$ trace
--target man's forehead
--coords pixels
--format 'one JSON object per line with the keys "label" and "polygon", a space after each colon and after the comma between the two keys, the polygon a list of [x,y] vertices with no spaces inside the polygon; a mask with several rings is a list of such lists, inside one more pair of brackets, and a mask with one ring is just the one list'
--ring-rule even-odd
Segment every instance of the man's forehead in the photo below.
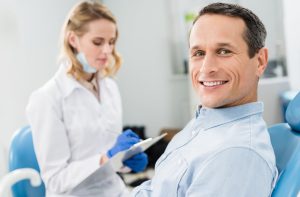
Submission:
{"label": "man's forehead", "polygon": [[234,21],[238,22],[238,21],[244,24],[244,20],[240,17],[236,16],[231,16],[223,14],[213,13],[208,13],[204,14],[198,17],[198,19],[195,23],[199,22],[198,21],[206,19],[207,20],[211,19],[212,20],[225,20],[230,23],[232,23]]}
{"label": "man's forehead", "polygon": [[216,14],[206,14],[201,16],[200,16],[193,26],[191,30],[200,31],[219,31],[238,32],[244,32],[246,25],[242,18]]}
{"label": "man's forehead", "polygon": [[245,25],[243,20],[236,17],[232,17],[223,15],[215,14],[205,14],[199,18],[193,26],[191,30],[190,37],[190,48],[195,47],[192,45],[200,45],[205,42],[210,42],[217,46],[230,46],[235,45],[234,43],[238,41],[244,41]]}

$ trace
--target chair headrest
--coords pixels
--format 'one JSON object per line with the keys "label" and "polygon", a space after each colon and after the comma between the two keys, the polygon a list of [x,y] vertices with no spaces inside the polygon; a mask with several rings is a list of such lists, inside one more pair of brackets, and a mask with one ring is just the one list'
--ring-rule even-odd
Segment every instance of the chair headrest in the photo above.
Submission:
{"label": "chair headrest", "polygon": [[300,132],[300,91],[292,101],[291,100],[287,108],[285,116],[288,123],[294,131]]}

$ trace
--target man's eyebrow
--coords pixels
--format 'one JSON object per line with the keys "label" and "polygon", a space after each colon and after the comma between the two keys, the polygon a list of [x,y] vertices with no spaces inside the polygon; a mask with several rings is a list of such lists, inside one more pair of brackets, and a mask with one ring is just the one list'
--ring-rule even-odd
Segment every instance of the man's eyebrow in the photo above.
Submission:
{"label": "man's eyebrow", "polygon": [[197,45],[195,45],[188,50],[191,51],[198,50],[200,47]]}
{"label": "man's eyebrow", "polygon": [[217,47],[223,47],[236,48],[235,46],[229,43],[217,43]]}
{"label": "man's eyebrow", "polygon": [[[226,42],[222,43],[224,42],[220,43],[222,42],[216,44],[217,47],[223,47],[236,48],[235,46],[229,43]],[[198,46],[200,45],[195,45],[193,46],[189,49],[190,51],[197,50],[202,47]]]}

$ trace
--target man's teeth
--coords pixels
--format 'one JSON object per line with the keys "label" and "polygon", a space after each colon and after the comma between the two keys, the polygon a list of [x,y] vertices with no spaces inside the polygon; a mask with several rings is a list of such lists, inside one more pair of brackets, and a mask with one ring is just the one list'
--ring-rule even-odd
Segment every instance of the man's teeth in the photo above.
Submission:
{"label": "man's teeth", "polygon": [[203,85],[206,86],[212,87],[213,86],[221,85],[227,83],[224,81],[212,81],[210,82],[203,82]]}

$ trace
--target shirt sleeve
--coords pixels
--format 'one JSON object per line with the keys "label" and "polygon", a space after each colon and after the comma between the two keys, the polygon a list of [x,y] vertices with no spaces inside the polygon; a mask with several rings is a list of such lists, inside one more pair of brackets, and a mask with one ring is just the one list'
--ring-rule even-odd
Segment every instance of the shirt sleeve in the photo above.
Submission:
{"label": "shirt sleeve", "polygon": [[142,184],[134,189],[131,194],[131,197],[150,197],[152,196],[151,181],[152,180],[149,180],[142,183]]}
{"label": "shirt sleeve", "polygon": [[28,120],[32,130],[34,146],[35,151],[41,172],[42,178],[48,191],[55,193],[64,193],[69,191],[94,172],[100,167],[99,162],[101,157],[100,153],[91,157],[81,160],[70,162],[70,156],[71,158],[69,143],[67,133],[62,119],[62,113],[59,105],[44,92],[39,91],[32,94],[26,110]]}
{"label": "shirt sleeve", "polygon": [[258,154],[254,150],[242,147],[237,147],[235,148],[230,148],[218,153],[208,160],[197,174],[197,175],[188,189],[186,196],[191,197],[208,197],[212,196],[221,197],[241,197],[239,196],[247,197],[251,197],[255,196],[266,197],[270,196],[272,189],[272,184],[274,175],[271,169],[263,158]]}

